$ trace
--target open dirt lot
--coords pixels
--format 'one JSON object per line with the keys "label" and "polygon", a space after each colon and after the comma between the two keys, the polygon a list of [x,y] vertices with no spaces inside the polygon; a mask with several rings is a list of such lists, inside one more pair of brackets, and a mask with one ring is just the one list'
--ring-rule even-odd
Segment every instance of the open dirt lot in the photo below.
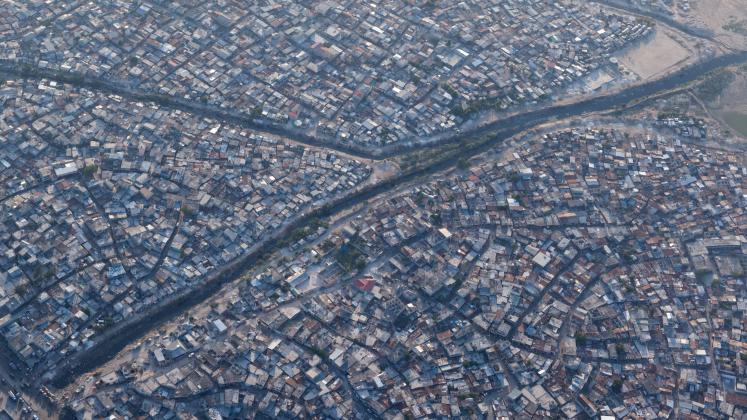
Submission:
{"label": "open dirt lot", "polygon": [[661,76],[675,69],[692,56],[691,52],[671,36],[665,31],[659,29],[654,36],[647,41],[629,49],[619,58],[621,64],[632,71],[643,80],[647,80]]}

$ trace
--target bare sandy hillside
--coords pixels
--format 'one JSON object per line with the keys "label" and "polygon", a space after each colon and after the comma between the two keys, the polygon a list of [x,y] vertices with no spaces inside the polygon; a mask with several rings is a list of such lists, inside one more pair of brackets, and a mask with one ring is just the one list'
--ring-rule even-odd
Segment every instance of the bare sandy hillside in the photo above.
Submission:
{"label": "bare sandy hillside", "polygon": [[689,15],[690,22],[698,26],[706,27],[711,30],[716,34],[716,39],[730,47],[739,49],[743,49],[747,48],[747,1],[743,0],[700,0],[692,3],[693,7]]}

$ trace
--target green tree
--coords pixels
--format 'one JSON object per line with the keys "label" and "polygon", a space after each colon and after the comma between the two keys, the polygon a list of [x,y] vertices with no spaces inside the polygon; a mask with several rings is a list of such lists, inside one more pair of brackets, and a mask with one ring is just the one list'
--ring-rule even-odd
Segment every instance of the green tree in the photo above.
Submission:
{"label": "green tree", "polygon": [[619,358],[620,358],[624,357],[625,353],[625,348],[623,344],[622,343],[618,343],[615,345],[615,349]]}
{"label": "green tree", "polygon": [[618,378],[613,381],[611,388],[615,393],[620,393],[622,389],[623,383],[622,379]]}
{"label": "green tree", "polygon": [[194,216],[196,212],[195,211],[195,210],[190,207],[186,206],[182,206],[180,209],[180,210],[184,217],[188,219]]}
{"label": "green tree", "polygon": [[82,173],[85,178],[90,178],[96,173],[98,169],[98,165],[94,164],[91,164],[87,165],[83,168]]}
{"label": "green tree", "polygon": [[28,287],[24,284],[20,284],[16,286],[14,290],[16,294],[20,295],[18,296],[23,296],[27,293],[28,289]]}

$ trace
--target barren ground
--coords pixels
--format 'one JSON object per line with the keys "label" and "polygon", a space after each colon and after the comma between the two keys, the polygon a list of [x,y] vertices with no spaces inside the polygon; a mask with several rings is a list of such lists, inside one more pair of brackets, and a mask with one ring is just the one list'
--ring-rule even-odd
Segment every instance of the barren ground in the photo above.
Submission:
{"label": "barren ground", "polygon": [[627,50],[620,58],[620,63],[629,69],[637,75],[643,80],[647,80],[661,76],[679,67],[683,63],[694,55],[680,43],[674,39],[665,31],[658,29],[653,37],[647,41]]}
{"label": "barren ground", "polygon": [[[716,35],[717,39],[732,48],[743,49],[747,48],[747,2],[744,0],[700,0],[690,3],[693,7],[688,17],[684,22],[698,26],[705,27],[713,31]],[[740,24],[745,31],[736,31],[724,28],[733,22]]]}

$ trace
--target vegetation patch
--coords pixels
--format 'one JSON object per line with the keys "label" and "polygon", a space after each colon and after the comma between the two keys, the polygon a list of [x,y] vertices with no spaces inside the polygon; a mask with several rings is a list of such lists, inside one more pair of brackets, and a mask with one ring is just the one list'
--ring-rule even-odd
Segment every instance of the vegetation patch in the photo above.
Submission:
{"label": "vegetation patch", "polygon": [[722,27],[724,30],[738,34],[743,36],[747,36],[747,20],[739,20],[733,19]]}
{"label": "vegetation patch", "polygon": [[82,171],[83,176],[87,178],[91,178],[97,171],[99,167],[95,164],[91,164],[85,166]]}
{"label": "vegetation patch", "polygon": [[728,86],[734,81],[735,77],[734,73],[726,70],[722,70],[708,74],[703,81],[695,89],[695,93],[703,100],[711,102],[717,99]]}
{"label": "vegetation patch", "polygon": [[733,111],[722,114],[725,121],[731,128],[739,133],[742,137],[747,137],[747,114],[740,112]]}
{"label": "vegetation patch", "polygon": [[622,389],[623,383],[622,379],[620,379],[618,378],[613,381],[611,388],[615,393],[620,393]]}
{"label": "vegetation patch", "polygon": [[339,252],[335,257],[337,262],[348,272],[360,270],[366,267],[366,257],[356,248],[350,244],[346,244],[341,247]]}
{"label": "vegetation patch", "polygon": [[310,350],[312,353],[318,356],[323,359],[327,359],[328,357],[328,353],[324,350],[320,348],[316,347],[311,347]]}
{"label": "vegetation patch", "polygon": [[285,238],[279,242],[279,247],[284,247],[288,245],[296,244],[310,235],[316,232],[320,227],[327,228],[328,224],[322,220],[318,218],[313,218],[304,226],[295,229]]}

